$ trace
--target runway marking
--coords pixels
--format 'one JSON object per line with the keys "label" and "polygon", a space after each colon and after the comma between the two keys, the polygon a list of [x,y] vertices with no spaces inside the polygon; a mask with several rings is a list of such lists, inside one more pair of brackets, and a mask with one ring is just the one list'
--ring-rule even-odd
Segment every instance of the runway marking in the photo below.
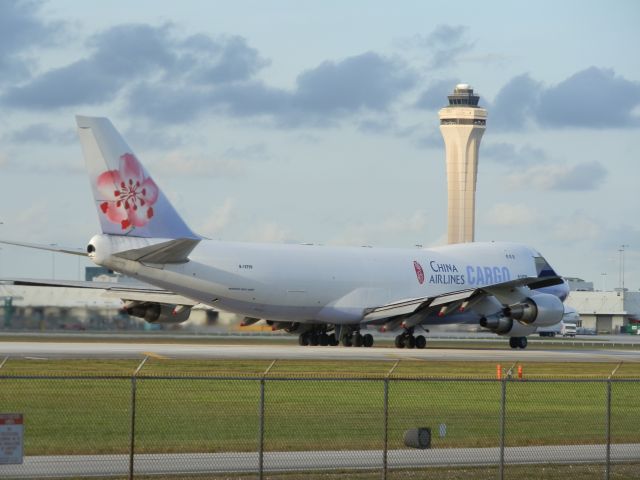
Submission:
{"label": "runway marking", "polygon": [[150,357],[155,359],[159,359],[163,360],[170,359],[170,357],[165,356],[152,352],[142,352],[142,354],[143,354]]}

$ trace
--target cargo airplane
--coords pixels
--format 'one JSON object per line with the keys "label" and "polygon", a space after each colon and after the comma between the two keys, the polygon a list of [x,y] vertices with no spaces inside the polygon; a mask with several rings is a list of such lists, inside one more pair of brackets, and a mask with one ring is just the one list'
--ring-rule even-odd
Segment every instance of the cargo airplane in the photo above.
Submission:
{"label": "cargo airplane", "polygon": [[191,309],[200,304],[244,316],[244,325],[264,320],[275,329],[298,335],[300,345],[335,345],[372,347],[374,340],[367,327],[396,332],[395,346],[399,348],[425,348],[425,336],[416,334],[432,325],[456,323],[476,325],[508,338],[511,348],[526,348],[528,335],[543,327],[560,323],[565,311],[563,303],[570,289],[537,250],[520,244],[500,242],[456,244],[434,248],[406,249],[222,242],[206,239],[191,230],[177,212],[110,121],[105,118],[78,116],[76,121],[102,231],[90,240],[85,251],[52,246],[5,242],[59,252],[86,255],[96,264],[152,284],[154,288],[114,287],[129,314],[153,323],[179,323],[188,319]]}

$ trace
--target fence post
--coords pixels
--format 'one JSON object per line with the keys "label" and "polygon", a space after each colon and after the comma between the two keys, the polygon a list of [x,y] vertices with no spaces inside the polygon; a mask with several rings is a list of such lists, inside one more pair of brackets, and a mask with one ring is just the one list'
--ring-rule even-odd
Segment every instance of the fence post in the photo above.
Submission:
{"label": "fence post", "polygon": [[383,443],[383,466],[382,479],[386,480],[387,476],[388,462],[388,402],[389,380],[388,375],[384,380],[383,412],[383,422],[384,426]]}
{"label": "fence post", "polygon": [[611,378],[607,379],[606,402],[606,454],[605,475],[605,479],[609,480],[610,476],[611,445],[611,389],[612,387],[611,382]]}
{"label": "fence post", "polygon": [[383,413],[384,434],[383,435],[383,466],[382,479],[386,480],[388,469],[388,407],[389,385],[389,379],[391,375],[400,363],[398,359],[387,373],[384,380]]}
{"label": "fence post", "polygon": [[504,467],[505,445],[505,437],[506,415],[506,391],[507,379],[503,378],[501,382],[500,425],[500,445],[499,450],[500,454],[499,467],[499,479],[502,480],[504,479]]}
{"label": "fence post", "polygon": [[260,392],[259,415],[259,450],[258,454],[259,468],[259,479],[262,480],[264,472],[264,424],[265,402],[265,387],[266,377],[277,361],[277,358],[267,367],[262,376],[260,382]]}
{"label": "fence post", "polygon": [[130,439],[129,474],[129,480],[133,480],[134,476],[134,464],[135,442],[135,427],[136,405],[136,378],[135,373],[131,378],[131,416]]}
{"label": "fence post", "polygon": [[135,444],[135,430],[136,408],[136,386],[137,388],[136,377],[150,357],[147,354],[133,373],[131,378],[132,382],[131,389],[131,418],[130,441],[129,475],[129,480],[133,480],[134,476],[134,466]]}
{"label": "fence post", "polygon": [[259,479],[262,480],[263,478],[264,456],[264,423],[265,401],[265,378],[263,377],[260,381],[260,395],[259,418]]}

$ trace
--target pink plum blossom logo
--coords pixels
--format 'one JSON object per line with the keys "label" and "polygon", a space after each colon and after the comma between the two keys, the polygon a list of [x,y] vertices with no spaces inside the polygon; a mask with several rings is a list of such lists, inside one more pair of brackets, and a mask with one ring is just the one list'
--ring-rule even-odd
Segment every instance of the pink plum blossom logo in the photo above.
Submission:
{"label": "pink plum blossom logo", "polygon": [[153,205],[158,199],[158,189],[155,183],[150,177],[146,177],[143,168],[134,155],[130,153],[126,153],[119,158],[119,169],[106,171],[99,175],[97,182],[97,188],[101,198],[106,199],[100,203],[100,209],[110,222],[119,224],[123,230],[135,227],[141,227],[147,224],[154,215]]}
{"label": "pink plum blossom logo", "polygon": [[413,263],[415,271],[419,284],[423,285],[425,278],[425,277],[423,269],[421,265],[417,261],[413,261]]}

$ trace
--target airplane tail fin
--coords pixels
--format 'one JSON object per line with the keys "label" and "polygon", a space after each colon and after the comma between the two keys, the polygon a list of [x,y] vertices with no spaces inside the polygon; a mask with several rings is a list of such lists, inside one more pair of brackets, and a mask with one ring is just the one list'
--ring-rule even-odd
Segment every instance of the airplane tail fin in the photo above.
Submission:
{"label": "airplane tail fin", "polygon": [[115,235],[154,238],[176,239],[181,238],[197,240],[201,238],[192,231],[178,214],[122,137],[107,118],[96,117],[76,116],[78,131],[89,175],[95,202],[103,233]]}

